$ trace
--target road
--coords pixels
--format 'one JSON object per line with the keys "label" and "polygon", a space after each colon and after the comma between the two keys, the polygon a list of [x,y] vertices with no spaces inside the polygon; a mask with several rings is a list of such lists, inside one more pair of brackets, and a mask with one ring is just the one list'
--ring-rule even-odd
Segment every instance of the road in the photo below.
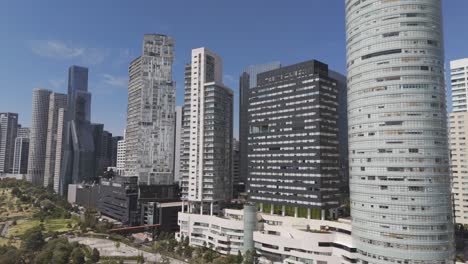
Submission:
{"label": "road", "polygon": [[[110,256],[112,257],[127,256],[125,257],[143,255],[146,261],[155,262],[161,260],[161,255],[152,253],[149,253],[127,245],[120,242],[120,246],[117,248],[115,242],[110,240],[97,238],[81,237],[75,237],[73,238],[69,238],[69,242],[77,242],[81,244],[86,245],[92,248],[96,248],[99,252],[101,256]],[[187,263],[176,259],[169,258],[171,264],[185,264]]]}
{"label": "road", "polygon": [[10,226],[13,222],[14,221],[8,221],[6,222],[5,223],[5,224],[0,234],[1,237],[5,237],[6,239],[6,235]]}

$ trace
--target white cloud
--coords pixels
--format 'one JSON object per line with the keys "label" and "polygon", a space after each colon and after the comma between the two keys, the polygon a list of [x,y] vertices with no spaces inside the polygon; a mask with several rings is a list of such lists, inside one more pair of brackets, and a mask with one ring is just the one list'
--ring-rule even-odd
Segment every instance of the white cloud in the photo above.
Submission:
{"label": "white cloud", "polygon": [[58,59],[78,59],[82,62],[88,64],[98,64],[102,62],[108,55],[110,51],[95,48],[77,47],[64,42],[60,40],[35,40],[30,43],[31,49],[36,55],[49,58]]}
{"label": "white cloud", "polygon": [[102,75],[103,79],[103,83],[110,86],[119,87],[126,87],[128,83],[128,78],[126,77],[116,76],[109,74],[104,74]]}

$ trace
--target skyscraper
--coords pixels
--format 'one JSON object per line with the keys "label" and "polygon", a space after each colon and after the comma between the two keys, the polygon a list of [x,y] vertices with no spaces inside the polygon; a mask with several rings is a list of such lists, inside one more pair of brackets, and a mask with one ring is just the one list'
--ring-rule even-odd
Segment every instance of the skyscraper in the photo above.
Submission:
{"label": "skyscraper", "polygon": [[49,108],[49,100],[51,92],[50,90],[40,89],[36,89],[33,91],[32,104],[32,118],[30,134],[29,157],[27,179],[35,185],[42,186],[44,181],[44,170],[46,154],[47,135]]}
{"label": "skyscraper", "polygon": [[95,165],[95,154],[93,132],[92,126],[90,122],[91,116],[91,95],[88,91],[88,69],[80,66],[73,66],[69,67],[68,87],[67,104],[66,121],[63,146],[64,155],[63,153],[59,192],[64,195],[67,192],[68,184],[77,183],[94,179],[96,170]]}
{"label": "skyscraper", "polygon": [[175,117],[174,148],[174,180],[175,182],[179,182],[181,177],[180,173],[181,163],[180,165],[182,150],[182,127],[183,123],[182,120],[183,115],[183,111],[182,107],[178,106],[175,109]]}
{"label": "skyscraper", "polygon": [[222,60],[218,55],[205,48],[192,49],[191,65],[186,65],[185,78],[186,82],[185,93],[185,102],[183,110],[183,153],[181,159],[181,170],[182,176],[181,183],[183,200],[189,202],[189,212],[206,213],[215,214],[232,196],[232,159],[233,113],[233,95],[232,90],[224,86],[222,79]]}
{"label": "skyscraper", "polygon": [[458,224],[468,225],[468,201],[466,198],[468,191],[465,187],[468,182],[465,175],[468,175],[468,160],[465,155],[466,151],[466,145],[468,142],[466,135],[468,134],[468,109],[467,105],[468,73],[468,59],[458,59],[450,62],[451,80],[452,108],[453,113],[450,113],[450,144],[452,183],[452,190],[454,202],[455,222]]}
{"label": "skyscraper", "polygon": [[337,209],[341,204],[340,188],[342,184],[339,159],[338,100],[339,90],[345,88],[338,85],[338,81],[329,77],[328,65],[315,60],[304,62],[257,74],[257,85],[250,90],[248,113],[248,170],[247,189],[250,200],[260,204],[261,211],[293,216],[313,218],[337,218]]}
{"label": "skyscraper", "polygon": [[[59,123],[59,114],[61,109],[66,109],[67,103],[67,95],[58,93],[51,93],[49,99],[48,127],[47,128],[47,138],[45,159],[44,172],[44,181],[43,183],[44,187],[54,187],[54,177],[56,168],[55,163],[58,155],[61,157],[63,153],[60,152],[62,146],[57,144],[57,138],[62,135],[58,135],[58,131],[62,131],[63,129],[64,123]],[[56,150],[59,149],[59,152]]]}
{"label": "skyscraper", "polygon": [[444,77],[444,61],[441,0],[386,1],[376,0],[346,0],[348,93],[351,212],[353,221],[352,234],[362,263],[408,263],[453,263],[454,255],[453,222],[450,189],[447,136],[447,122]]}
{"label": "skyscraper", "polygon": [[0,173],[11,173],[13,169],[14,150],[15,144],[15,140],[17,135],[18,121],[18,113],[0,113]]}
{"label": "skyscraper", "polygon": [[15,147],[14,154],[13,169],[12,174],[26,174],[28,167],[29,147],[30,129],[26,127],[22,127],[18,126],[17,136],[15,140]]}
{"label": "skyscraper", "polygon": [[126,151],[125,176],[138,176],[140,184],[173,184],[174,133],[175,93],[175,83],[172,77],[172,66],[174,59],[174,38],[165,35],[155,34],[145,34],[143,44],[143,52],[141,56],[131,62],[129,69],[128,102],[126,138]]}
{"label": "skyscraper", "polygon": [[111,150],[111,167],[116,167],[117,165],[117,155],[118,141],[122,140],[124,138],[121,136],[114,136],[112,137]]}
{"label": "skyscraper", "polygon": [[250,92],[252,88],[256,87],[257,83],[257,75],[263,72],[272,70],[280,68],[281,64],[278,62],[273,62],[273,63],[250,66],[245,69],[242,73],[240,77],[239,84],[240,98],[239,103],[239,158],[240,156],[239,165],[239,174],[240,176],[239,181],[245,182],[247,178],[248,172],[248,157],[247,159],[248,146],[247,144],[249,128],[248,123],[248,107]]}

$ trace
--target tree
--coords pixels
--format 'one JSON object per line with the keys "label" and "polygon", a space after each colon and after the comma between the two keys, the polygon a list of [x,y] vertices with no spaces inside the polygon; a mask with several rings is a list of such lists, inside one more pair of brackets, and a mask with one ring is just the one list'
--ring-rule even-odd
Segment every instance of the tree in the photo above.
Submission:
{"label": "tree", "polygon": [[169,264],[171,263],[169,258],[166,256],[162,256],[160,260],[155,263],[158,264]]}
{"label": "tree", "polygon": [[26,250],[27,251],[32,252],[39,251],[45,243],[42,231],[40,228],[34,227],[25,232],[23,239],[22,248]]}
{"label": "tree", "polygon": [[236,259],[236,263],[241,264],[243,261],[243,257],[241,252],[239,249]]}
{"label": "tree", "polygon": [[216,256],[215,252],[211,249],[210,249],[203,255],[203,259],[208,263],[212,262]]}
{"label": "tree", "polygon": [[75,247],[72,252],[71,254],[71,258],[74,264],[84,264],[85,262],[85,256],[83,252],[80,247]]}
{"label": "tree", "polygon": [[100,254],[98,250],[95,248],[93,248],[92,253],[90,259],[93,263],[95,263],[99,262],[100,258]]}
{"label": "tree", "polygon": [[118,250],[119,249],[121,244],[119,243],[121,242],[117,241],[115,242],[115,246]]}
{"label": "tree", "polygon": [[256,262],[256,252],[255,250],[251,251],[252,250],[247,250],[244,256],[243,264],[255,264]]}

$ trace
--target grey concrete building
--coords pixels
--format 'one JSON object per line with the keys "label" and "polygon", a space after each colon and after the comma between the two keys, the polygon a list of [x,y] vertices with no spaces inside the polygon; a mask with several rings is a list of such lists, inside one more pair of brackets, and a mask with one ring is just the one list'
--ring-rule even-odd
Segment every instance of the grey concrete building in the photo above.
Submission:
{"label": "grey concrete building", "polygon": [[30,137],[28,172],[27,179],[35,185],[42,186],[44,181],[44,171],[46,155],[47,134],[50,98],[51,91],[43,89],[36,89],[33,91],[32,104],[32,119]]}
{"label": "grey concrete building", "polygon": [[[59,93],[51,93],[49,99],[48,125],[47,128],[47,137],[45,158],[44,173],[44,181],[43,183],[44,187],[53,188],[54,184],[57,155],[62,158],[63,153],[61,152],[62,146],[57,144],[58,139],[62,136],[57,133],[63,130],[64,123],[60,118],[60,110],[66,109],[67,105],[67,95]],[[57,153],[57,149],[59,150]]]}
{"label": "grey concrete building", "polygon": [[183,108],[179,106],[177,106],[175,112],[175,116],[174,149],[174,182],[179,182],[181,177],[181,171],[180,173],[181,166],[180,161],[181,163],[182,147],[182,132],[183,126],[182,128],[183,122],[182,123],[183,115]]}
{"label": "grey concrete building", "polygon": [[88,181],[95,178],[96,169],[95,162],[95,151],[93,133],[93,129],[90,122],[91,118],[91,95],[88,91],[88,69],[80,66],[72,66],[69,68],[66,123],[63,144],[63,155],[61,173],[59,187],[59,191],[62,195],[66,193],[68,184]]}
{"label": "grey concrete building", "polygon": [[232,149],[233,127],[233,92],[222,83],[222,60],[218,55],[205,48],[192,49],[191,65],[186,65],[185,74],[185,102],[183,110],[183,153],[181,159],[181,177],[182,199],[189,202],[189,212],[194,212],[214,214],[222,208],[224,203],[232,199]]}
{"label": "grey concrete building", "polygon": [[18,121],[18,113],[0,113],[0,173],[11,173],[13,169],[14,150],[15,146],[15,140],[17,135]]}
{"label": "grey concrete building", "polygon": [[239,82],[239,91],[240,93],[239,100],[239,154],[240,158],[239,165],[240,180],[245,184],[247,179],[248,171],[248,160],[247,156],[248,148],[248,134],[249,130],[248,119],[248,110],[250,91],[252,88],[256,87],[257,83],[257,75],[260,73],[280,68],[281,64],[278,62],[271,62],[273,63],[256,65],[247,67],[241,74]]}
{"label": "grey concrete building", "polygon": [[128,101],[126,139],[126,152],[125,175],[139,177],[139,184],[171,184],[173,180],[174,138],[175,114],[175,82],[172,77],[172,66],[174,59],[174,38],[165,35],[155,34],[145,34],[142,47],[143,51],[142,55],[130,63],[129,70]]}
{"label": "grey concrete building", "polygon": [[352,226],[353,241],[357,249],[360,263],[377,264],[403,263],[408,264],[454,263],[455,254],[452,202],[450,188],[450,183],[444,67],[444,48],[441,0],[384,1],[378,0],[346,0],[347,61],[350,182]]}
{"label": "grey concrete building", "polygon": [[313,218],[337,217],[337,208],[341,205],[340,189],[342,184],[340,170],[338,142],[339,138],[338,121],[338,98],[339,86],[337,81],[329,76],[329,70],[327,65],[316,60],[312,60],[257,74],[257,86],[250,89],[248,109],[248,123],[249,127],[248,142],[248,194],[250,200],[260,204],[260,210],[285,215]]}

